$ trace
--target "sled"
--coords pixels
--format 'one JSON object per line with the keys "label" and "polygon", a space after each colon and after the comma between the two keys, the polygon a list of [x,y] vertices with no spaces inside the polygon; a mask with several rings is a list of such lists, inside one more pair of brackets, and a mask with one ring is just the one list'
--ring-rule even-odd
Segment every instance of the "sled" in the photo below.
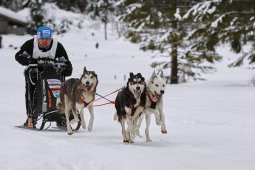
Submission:
{"label": "sled", "polygon": [[[38,58],[38,64],[29,64],[25,70],[25,74],[26,78],[28,86],[32,84],[35,88],[33,94],[33,99],[29,100],[29,104],[28,110],[29,108],[32,117],[36,118],[37,122],[41,119],[41,124],[39,130],[43,130],[47,122],[55,122],[62,126],[66,126],[66,119],[64,114],[59,114],[56,107],[57,99],[59,96],[62,82],[66,81],[63,72],[67,66],[63,63],[58,63],[56,60],[47,58]],[[75,129],[75,130],[79,130],[81,124],[79,120]],[[29,96],[32,94],[28,94]]]}

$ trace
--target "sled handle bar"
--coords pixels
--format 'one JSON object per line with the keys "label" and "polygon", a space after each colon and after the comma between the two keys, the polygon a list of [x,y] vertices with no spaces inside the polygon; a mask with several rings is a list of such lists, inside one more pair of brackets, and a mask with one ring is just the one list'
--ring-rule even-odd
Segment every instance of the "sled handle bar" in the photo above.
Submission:
{"label": "sled handle bar", "polygon": [[[26,72],[29,68],[36,68],[42,66],[48,66],[45,64],[29,64],[25,69]],[[51,63],[51,65],[59,67],[64,66],[65,68],[66,64],[62,63]],[[29,75],[28,73],[29,80],[33,86],[34,84],[35,86],[35,82],[32,81],[31,74],[32,70],[29,70]]]}
{"label": "sled handle bar", "polygon": [[51,64],[52,65],[55,66],[61,66],[59,67],[64,66],[65,68],[66,64],[62,63],[51,63],[47,65],[48,64],[30,64],[24,69],[27,70],[30,68],[34,68],[42,66],[47,66]]}

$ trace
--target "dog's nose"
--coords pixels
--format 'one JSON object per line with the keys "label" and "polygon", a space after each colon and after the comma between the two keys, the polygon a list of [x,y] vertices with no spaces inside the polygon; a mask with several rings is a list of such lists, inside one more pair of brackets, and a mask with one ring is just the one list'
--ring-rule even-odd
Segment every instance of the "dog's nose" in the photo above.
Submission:
{"label": "dog's nose", "polygon": [[137,85],[136,90],[140,90],[140,87],[138,86]]}
{"label": "dog's nose", "polygon": [[161,90],[160,93],[163,94],[164,94],[164,90]]}
{"label": "dog's nose", "polygon": [[90,84],[89,81],[86,81],[86,85],[89,85]]}

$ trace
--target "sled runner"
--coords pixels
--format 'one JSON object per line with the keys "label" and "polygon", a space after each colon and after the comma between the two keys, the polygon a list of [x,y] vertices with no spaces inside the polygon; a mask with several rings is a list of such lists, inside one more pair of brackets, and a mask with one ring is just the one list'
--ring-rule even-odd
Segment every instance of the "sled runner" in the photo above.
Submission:
{"label": "sled runner", "polygon": [[[66,127],[66,120],[65,115],[57,112],[56,103],[60,93],[61,84],[65,79],[63,72],[67,66],[63,63],[59,63],[56,60],[48,58],[37,58],[37,64],[29,64],[25,70],[26,82],[28,86],[33,85],[34,89],[33,94],[28,94],[29,98],[28,103],[28,108],[30,111],[31,115],[27,115],[33,117],[33,121],[35,118],[35,122],[38,122],[38,120],[42,119],[42,122],[40,126],[39,130],[43,130],[46,122],[56,122],[58,127]],[[81,124],[79,121],[75,130],[79,129]],[[30,90],[27,91],[30,93]]]}

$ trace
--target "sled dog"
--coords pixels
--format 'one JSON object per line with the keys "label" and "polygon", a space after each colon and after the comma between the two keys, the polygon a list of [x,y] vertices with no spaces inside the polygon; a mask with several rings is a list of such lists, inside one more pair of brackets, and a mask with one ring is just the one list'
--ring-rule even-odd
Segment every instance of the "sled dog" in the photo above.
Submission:
{"label": "sled dog", "polygon": [[151,119],[151,114],[154,114],[155,116],[156,123],[157,125],[161,125],[161,132],[164,134],[168,133],[167,132],[165,122],[165,116],[163,110],[163,95],[165,91],[166,82],[164,78],[163,71],[160,71],[160,75],[156,75],[155,71],[154,71],[150,79],[146,84],[146,102],[145,109],[143,113],[139,119],[137,130],[138,136],[139,134],[139,129],[141,125],[144,116],[145,114],[146,123],[146,127],[145,131],[146,137],[146,142],[151,142],[152,140],[150,139],[149,132],[149,127]]}
{"label": "sled dog", "polygon": [[[135,75],[131,72],[126,87],[121,90],[117,95],[115,102],[116,113],[114,117],[115,121],[118,117],[118,121],[120,122],[122,130],[123,142],[126,143],[134,143],[133,140],[137,127],[138,120],[140,115],[144,109],[146,100],[145,88],[146,86],[145,81],[143,76],[139,73]],[[126,130],[125,124],[127,124],[127,128]]]}
{"label": "sled dog", "polygon": [[[91,131],[93,126],[94,118],[94,111],[93,104],[95,99],[97,84],[98,86],[98,79],[97,74],[93,71],[87,71],[86,67],[84,67],[83,74],[82,74],[80,79],[76,78],[72,78],[68,80],[63,83],[60,92],[60,96],[57,103],[57,108],[59,113],[65,113],[67,130],[68,135],[72,135],[73,133],[70,123],[72,124],[79,121],[78,115],[77,111],[80,110],[80,114],[81,122],[83,128],[86,129],[86,126],[84,116],[84,108],[88,108],[90,114],[90,118],[88,127],[88,131]],[[74,117],[74,119],[70,121],[69,118],[69,114],[72,113]]]}

